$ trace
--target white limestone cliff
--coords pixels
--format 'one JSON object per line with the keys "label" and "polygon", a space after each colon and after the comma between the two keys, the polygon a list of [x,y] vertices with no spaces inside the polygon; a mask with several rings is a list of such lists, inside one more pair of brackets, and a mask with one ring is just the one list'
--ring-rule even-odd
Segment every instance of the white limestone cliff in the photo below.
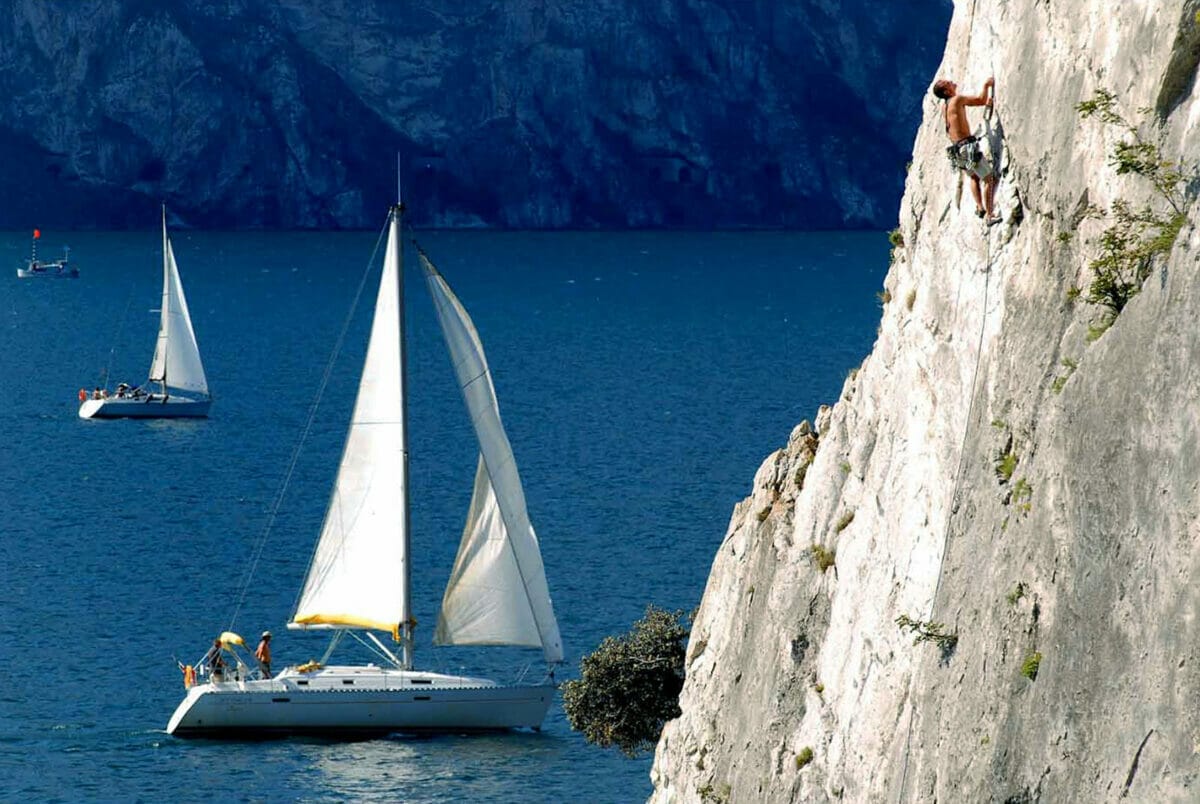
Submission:
{"label": "white limestone cliff", "polygon": [[[1194,80],[1200,56],[1200,1],[964,0],[957,4],[940,73],[974,93],[994,73],[998,91],[994,121],[1004,132],[1003,224],[985,231],[966,191],[958,207],[937,100],[928,95],[899,218],[903,242],[884,284],[888,295],[876,344],[822,422],[815,459],[800,477],[809,441],[800,432],[765,462],[716,557],[689,644],[681,717],[664,728],[652,772],[655,801],[1200,801],[1200,283],[1195,205],[1173,247],[1108,331],[1092,342],[1086,336],[1102,309],[1068,292],[1088,285],[1105,219],[1084,217],[1086,207],[1154,203],[1154,193],[1141,175],[1118,175],[1108,157],[1122,132],[1074,110],[1100,87],[1114,92],[1121,110],[1164,155],[1193,171],[1200,160],[1200,109]],[[897,627],[900,615],[943,624],[959,641],[946,653]],[[1007,480],[997,474],[997,461],[1008,452],[1017,460]],[[823,572],[814,545],[837,558]],[[1037,653],[1042,659],[1033,680],[1026,662]]]}

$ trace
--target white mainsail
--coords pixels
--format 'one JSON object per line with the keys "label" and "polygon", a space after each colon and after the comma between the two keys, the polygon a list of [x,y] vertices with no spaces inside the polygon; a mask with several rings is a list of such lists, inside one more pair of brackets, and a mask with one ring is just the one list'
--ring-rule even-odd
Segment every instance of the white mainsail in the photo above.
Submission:
{"label": "white mainsail", "polygon": [[149,376],[150,381],[163,383],[169,387],[208,395],[208,387],[171,243],[167,235],[164,212],[163,225],[163,286],[160,327]]}
{"label": "white mainsail", "polygon": [[292,622],[299,625],[381,629],[398,634],[407,607],[406,568],[406,434],[403,414],[402,317],[400,286],[401,271],[398,215],[393,213],[369,343],[350,429],[319,541]]}
{"label": "white mainsail", "polygon": [[528,517],[524,495],[511,447],[501,421],[495,393],[482,345],[471,319],[434,265],[421,253],[420,258],[437,314],[480,446],[480,453],[474,493],[453,571],[444,596],[435,636],[435,644],[506,644],[542,646],[547,662],[560,662],[563,657],[561,639],[549,593],[537,538]]}

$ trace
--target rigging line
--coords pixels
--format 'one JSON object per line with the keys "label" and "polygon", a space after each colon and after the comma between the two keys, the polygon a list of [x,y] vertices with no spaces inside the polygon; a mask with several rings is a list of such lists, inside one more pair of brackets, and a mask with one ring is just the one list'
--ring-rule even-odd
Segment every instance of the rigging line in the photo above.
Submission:
{"label": "rigging line", "polygon": [[[228,630],[232,630],[248,593],[249,588],[267,541],[278,515],[279,510],[326,389],[331,377],[334,365],[341,350],[351,322],[360,300],[388,225],[385,221],[361,277],[349,310],[344,320],[327,362],[315,396],[310,406],[304,426],[294,448],[284,476],[273,501],[267,521],[252,551],[252,560],[244,575],[237,603],[230,621]],[[314,545],[313,556],[317,549]]]}
{"label": "rigging line", "polygon": [[[344,631],[377,657],[383,660],[385,663],[395,665],[394,658],[388,656],[375,646],[369,643],[364,639],[355,631],[347,629]],[[367,632],[369,636],[371,632]]]}
{"label": "rigging line", "polygon": [[[985,245],[985,282],[980,329],[969,394],[969,401],[963,436],[960,445],[958,467],[956,473],[954,486],[947,511],[937,578],[933,595],[931,596],[925,620],[931,620],[943,577],[951,522],[955,508],[955,501],[959,496],[965,464],[965,450],[970,430],[976,395],[975,390],[982,353],[988,313],[988,302],[990,279],[993,267],[990,252],[990,230],[987,230]],[[910,694],[908,723],[905,746],[904,761],[898,796],[898,801],[902,800],[907,775],[911,744],[913,717],[916,707],[915,701]],[[909,685],[910,691],[913,678],[910,677]]]}
{"label": "rigging line", "polygon": [[135,283],[130,281],[129,292],[125,309],[119,322],[117,331],[114,337],[112,344],[102,377],[102,383],[103,387],[107,388],[107,384],[111,374],[111,367],[115,354],[115,350],[120,340],[128,314],[134,298]]}

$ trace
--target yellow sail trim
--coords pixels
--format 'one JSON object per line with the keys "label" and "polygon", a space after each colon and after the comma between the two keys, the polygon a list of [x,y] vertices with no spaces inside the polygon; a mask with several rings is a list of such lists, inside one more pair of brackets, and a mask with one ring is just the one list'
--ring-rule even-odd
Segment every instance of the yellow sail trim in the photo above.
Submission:
{"label": "yellow sail trim", "polygon": [[313,614],[300,617],[294,617],[292,622],[308,625],[324,625],[343,626],[368,629],[379,630],[391,633],[394,639],[399,641],[399,623],[387,623],[350,615],[338,614]]}

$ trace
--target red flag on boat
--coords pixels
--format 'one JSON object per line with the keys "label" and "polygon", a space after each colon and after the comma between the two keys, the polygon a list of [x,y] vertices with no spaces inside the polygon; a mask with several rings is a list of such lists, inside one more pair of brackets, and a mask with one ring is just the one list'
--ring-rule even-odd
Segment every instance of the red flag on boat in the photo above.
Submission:
{"label": "red flag on boat", "polygon": [[33,234],[33,239],[36,239],[35,240],[40,238],[40,229],[34,229]]}

